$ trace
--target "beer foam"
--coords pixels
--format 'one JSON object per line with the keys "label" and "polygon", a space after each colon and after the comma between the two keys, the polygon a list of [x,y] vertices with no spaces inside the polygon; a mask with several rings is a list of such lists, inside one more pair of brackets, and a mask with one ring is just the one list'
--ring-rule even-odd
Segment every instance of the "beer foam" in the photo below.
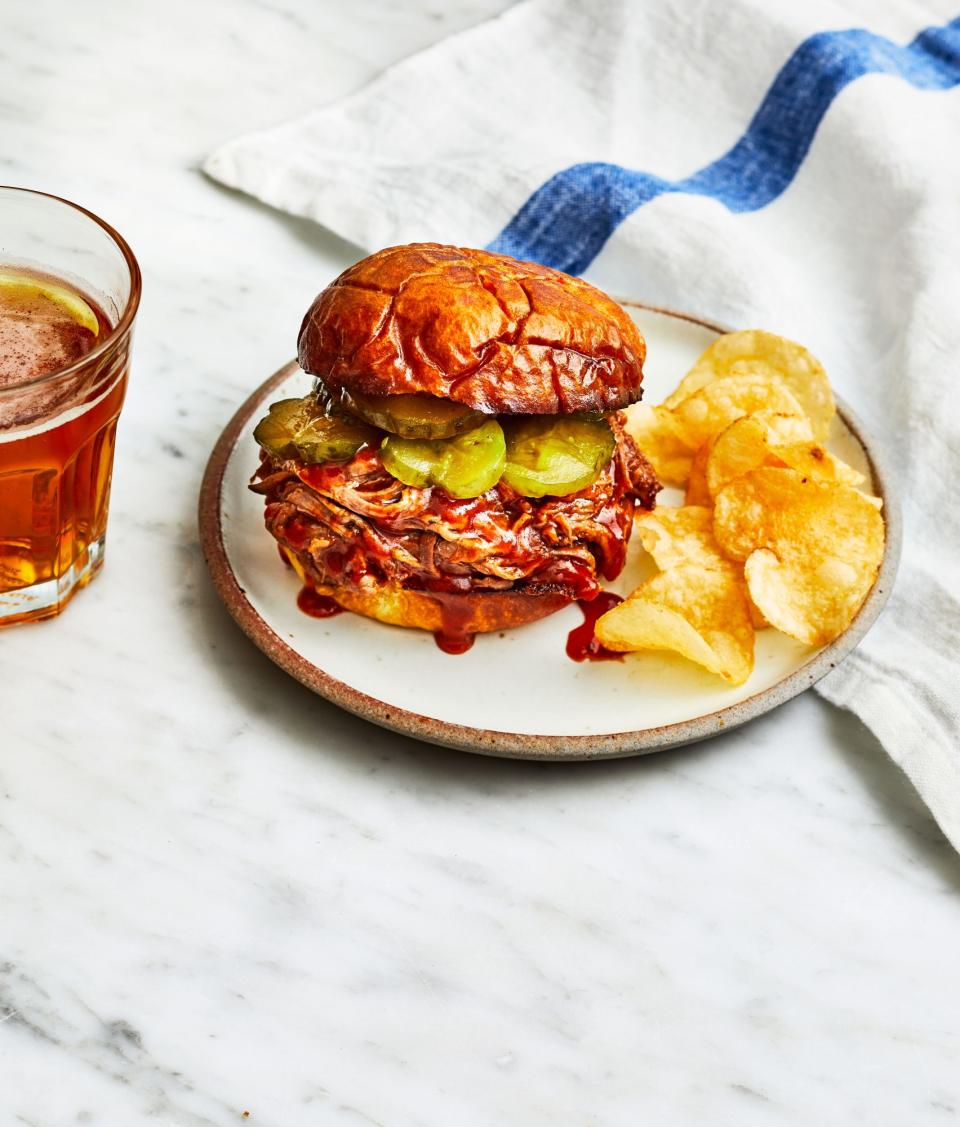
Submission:
{"label": "beer foam", "polygon": [[9,313],[0,299],[0,388],[20,383],[58,370],[81,358],[92,349],[97,339],[88,329],[66,318],[56,318]]}
{"label": "beer foam", "polygon": [[63,282],[27,271],[4,269],[0,274],[0,388],[12,386],[54,372],[79,360],[93,348],[98,338],[99,327],[96,315],[82,296]]}

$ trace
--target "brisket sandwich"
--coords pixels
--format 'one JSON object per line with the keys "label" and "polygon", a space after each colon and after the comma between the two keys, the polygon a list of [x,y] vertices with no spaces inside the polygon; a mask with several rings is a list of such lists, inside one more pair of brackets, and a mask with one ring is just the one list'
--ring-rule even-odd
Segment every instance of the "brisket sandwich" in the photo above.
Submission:
{"label": "brisket sandwich", "polygon": [[520,625],[548,615],[575,599],[590,599],[622,570],[635,506],[651,510],[660,484],[623,426],[621,409],[640,399],[645,343],[633,321],[614,301],[588,283],[557,271],[484,251],[414,243],[380,251],[349,268],[315,299],[299,331],[299,363],[317,381],[309,397],[273,404],[254,432],[263,454],[251,487],[266,497],[265,524],[306,584],[341,607],[390,623],[461,637]]}

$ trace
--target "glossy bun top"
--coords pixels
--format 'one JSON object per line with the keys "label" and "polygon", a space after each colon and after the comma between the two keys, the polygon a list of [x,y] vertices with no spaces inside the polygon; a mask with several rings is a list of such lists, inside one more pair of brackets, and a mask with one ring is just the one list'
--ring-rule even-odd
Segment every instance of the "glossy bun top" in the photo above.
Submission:
{"label": "glossy bun top", "polygon": [[589,411],[610,412],[639,400],[646,343],[632,320],[618,304],[594,286],[559,271],[485,251],[426,243],[386,248],[351,266],[315,299],[302,324],[298,344],[300,366],[332,388],[377,395],[421,393],[441,397],[493,414],[552,414]]}

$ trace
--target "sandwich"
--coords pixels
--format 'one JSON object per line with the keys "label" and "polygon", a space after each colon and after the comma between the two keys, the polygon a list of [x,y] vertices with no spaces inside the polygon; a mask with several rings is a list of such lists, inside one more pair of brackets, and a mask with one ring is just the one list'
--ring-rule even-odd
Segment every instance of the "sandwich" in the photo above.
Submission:
{"label": "sandwich", "polygon": [[624,428],[623,409],[640,399],[645,343],[633,320],[613,300],[580,278],[490,252],[432,244],[413,244],[385,249],[350,267],[314,299],[297,338],[299,364],[316,381],[309,396],[274,403],[254,431],[262,457],[250,487],[265,497],[265,525],[306,586],[339,608],[397,625],[431,631],[448,650],[463,650],[477,634],[531,623],[576,600],[590,600],[623,569],[635,509],[651,510],[660,486],[651,467]]}

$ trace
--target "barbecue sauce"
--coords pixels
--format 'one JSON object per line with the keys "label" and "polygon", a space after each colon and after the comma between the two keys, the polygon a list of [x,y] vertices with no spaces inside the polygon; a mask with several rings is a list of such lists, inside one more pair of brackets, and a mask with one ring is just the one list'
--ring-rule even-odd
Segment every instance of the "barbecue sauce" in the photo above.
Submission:
{"label": "barbecue sauce", "polygon": [[[305,511],[285,512],[281,481],[260,487],[256,480],[270,476],[273,466],[265,456],[251,487],[267,496],[266,525],[286,550],[299,554],[306,569],[355,587],[369,574],[379,583],[386,577],[380,563],[390,557],[390,540],[439,522],[450,530],[501,536],[503,555],[509,555],[539,583],[570,588],[585,616],[584,624],[570,632],[566,654],[575,661],[622,660],[622,655],[605,649],[595,637],[594,624],[600,616],[622,600],[616,595],[598,592],[597,572],[581,560],[557,557],[551,547],[521,533],[533,519],[549,530],[567,516],[575,499],[567,497],[534,502],[502,488],[477,498],[456,499],[441,489],[403,491],[403,495],[385,499],[374,512],[373,488],[363,491],[365,517],[356,519],[376,531],[377,535],[331,535],[319,517]],[[596,569],[608,581],[618,576],[624,564],[633,508],[629,482],[616,458],[613,463],[613,480],[589,487],[597,493],[590,519]],[[464,593],[463,577],[410,566],[409,587],[424,592],[441,605],[441,624],[433,634],[438,648],[449,654],[463,654],[473,646],[475,636],[467,628],[471,615],[462,610],[456,597]],[[351,473],[377,484],[377,472],[388,481],[378,451],[364,446],[350,462],[297,466],[296,476],[313,491],[348,508],[349,495],[342,495]],[[343,611],[333,600],[305,586],[298,599],[299,609],[316,618],[330,617]],[[408,492],[410,504],[401,503]],[[309,561],[302,558],[309,547]]]}
{"label": "barbecue sauce", "polygon": [[343,612],[343,608],[330,597],[320,594],[308,586],[303,586],[297,598],[298,608],[307,615],[317,618],[330,618]]}
{"label": "barbecue sauce", "polygon": [[434,632],[434,638],[437,645],[443,652],[453,655],[458,655],[466,652],[474,645],[475,635],[467,633],[448,632],[444,630]]}
{"label": "barbecue sauce", "polygon": [[579,599],[578,605],[583,613],[585,621],[569,633],[566,648],[567,657],[579,662],[585,661],[623,660],[624,654],[606,649],[596,637],[595,628],[597,620],[605,613],[623,601],[621,597],[611,592],[602,592],[591,600]]}
{"label": "barbecue sauce", "polygon": [[446,598],[443,592],[431,592],[430,597],[440,606],[441,626],[433,635],[437,645],[443,652],[455,655],[467,652],[474,644],[475,634],[465,629],[472,616],[472,611],[457,598]]}

